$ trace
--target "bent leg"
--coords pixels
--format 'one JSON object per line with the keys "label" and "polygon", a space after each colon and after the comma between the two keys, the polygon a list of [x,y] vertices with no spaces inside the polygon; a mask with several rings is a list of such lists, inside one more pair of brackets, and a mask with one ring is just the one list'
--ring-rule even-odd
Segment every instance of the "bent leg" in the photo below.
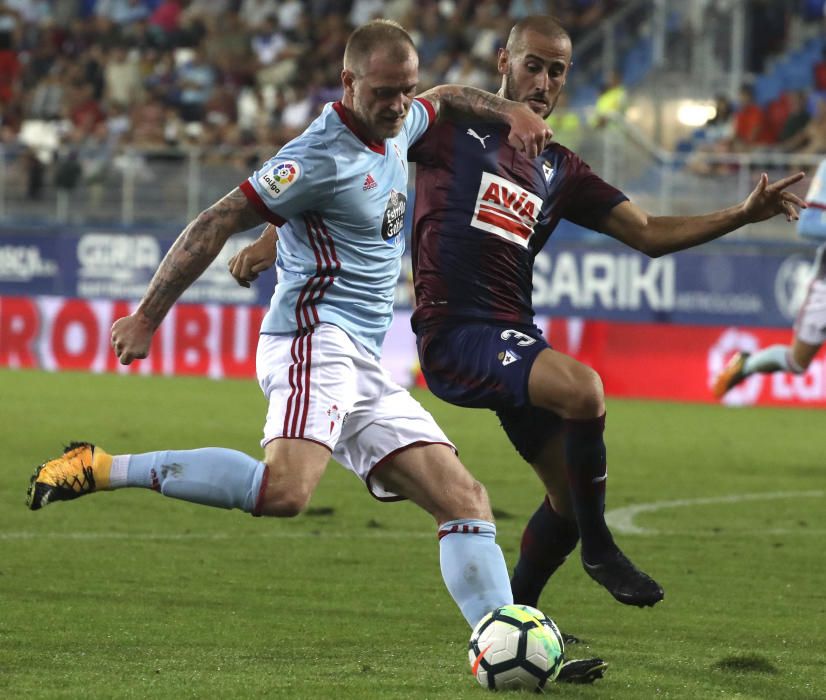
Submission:
{"label": "bent leg", "polygon": [[792,371],[796,373],[802,373],[806,371],[822,346],[822,343],[814,344],[803,341],[796,337],[789,351],[790,360],[789,364]]}
{"label": "bent leg", "polygon": [[513,602],[504,555],[496,542],[496,531],[485,489],[463,466],[452,449],[444,445],[424,444],[402,450],[384,465],[381,471],[381,480],[385,487],[409,499],[433,515],[439,527],[440,561],[442,575],[448,590],[470,626],[474,627],[490,610]]}
{"label": "bent leg", "polygon": [[581,558],[586,572],[609,591],[618,601],[633,605],[652,605],[662,599],[663,593],[659,585],[645,573],[638,570],[624,555],[614,541],[604,518],[607,467],[606,450],[603,436],[605,420],[604,390],[598,374],[589,367],[561,353],[546,348],[538,355],[531,369],[529,391],[533,405],[555,412],[563,418],[564,460],[570,486],[570,494],[581,542]]}
{"label": "bent leg", "polygon": [[546,487],[547,495],[529,521],[523,533],[520,544],[520,555],[511,579],[511,586],[515,602],[536,607],[541,593],[550,577],[563,563],[576,546],[579,535],[570,500],[568,481],[565,469],[563,439],[559,433],[548,440],[538,455],[532,462],[532,466]]}

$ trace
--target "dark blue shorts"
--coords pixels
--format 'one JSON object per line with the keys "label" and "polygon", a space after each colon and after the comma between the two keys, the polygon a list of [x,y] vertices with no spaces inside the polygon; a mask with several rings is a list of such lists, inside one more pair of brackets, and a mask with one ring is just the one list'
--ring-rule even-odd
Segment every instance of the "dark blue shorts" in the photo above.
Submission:
{"label": "dark blue shorts", "polygon": [[539,353],[550,347],[536,326],[500,326],[483,323],[468,322],[456,324],[441,324],[418,330],[417,345],[422,372],[431,391],[440,398],[452,404],[472,408],[487,408],[495,411],[510,440],[525,460],[531,462],[549,437],[553,436],[561,427],[561,420],[555,413],[530,405],[528,393],[528,381],[532,365]]}

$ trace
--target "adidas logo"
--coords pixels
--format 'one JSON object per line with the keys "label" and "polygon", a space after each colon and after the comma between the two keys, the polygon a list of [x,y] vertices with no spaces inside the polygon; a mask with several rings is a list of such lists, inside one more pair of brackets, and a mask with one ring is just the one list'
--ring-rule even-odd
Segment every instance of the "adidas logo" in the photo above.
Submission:
{"label": "adidas logo", "polygon": [[376,188],[378,185],[377,183],[370,173],[368,173],[365,179],[363,186],[363,191],[365,191]]}

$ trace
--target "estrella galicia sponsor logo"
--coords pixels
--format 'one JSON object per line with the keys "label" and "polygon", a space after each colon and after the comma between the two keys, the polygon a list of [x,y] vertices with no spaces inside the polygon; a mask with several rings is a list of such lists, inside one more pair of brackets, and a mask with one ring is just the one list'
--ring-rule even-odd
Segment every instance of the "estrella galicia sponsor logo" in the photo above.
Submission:
{"label": "estrella galicia sponsor logo", "polygon": [[41,257],[41,250],[35,245],[1,245],[0,250],[0,281],[21,282],[29,282],[38,278],[45,278],[56,277],[58,273],[58,265],[56,261]]}
{"label": "estrella galicia sponsor logo", "polygon": [[264,170],[259,174],[258,181],[273,197],[277,197],[284,193],[300,176],[301,172],[300,165],[295,161],[288,160],[280,162],[269,168]]}
{"label": "estrella galicia sponsor logo", "polygon": [[792,255],[782,262],[775,277],[774,290],[776,304],[781,313],[788,319],[794,319],[805,297],[813,272],[811,262],[801,255]]}
{"label": "estrella galicia sponsor logo", "polygon": [[387,241],[397,244],[401,239],[399,236],[403,227],[407,201],[406,194],[391,189],[387,202],[383,218],[381,232],[382,238]]}

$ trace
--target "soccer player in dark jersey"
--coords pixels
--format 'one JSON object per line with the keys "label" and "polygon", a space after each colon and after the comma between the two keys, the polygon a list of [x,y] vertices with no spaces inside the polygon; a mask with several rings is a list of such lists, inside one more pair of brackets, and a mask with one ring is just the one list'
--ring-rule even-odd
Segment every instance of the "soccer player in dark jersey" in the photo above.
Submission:
{"label": "soccer player in dark jersey", "polygon": [[[413,241],[413,264],[416,307],[413,318],[422,370],[432,393],[453,404],[495,410],[516,450],[535,469],[548,494],[524,530],[520,556],[511,581],[515,601],[534,606],[547,581],[580,541],[583,568],[622,604],[652,606],[664,597],[660,585],[633,565],[616,545],[603,517],[607,471],[604,439],[605,401],[601,379],[593,369],[551,348],[533,322],[531,294],[534,259],[562,217],[609,235],[653,257],[710,241],[743,225],[783,213],[791,221],[804,202],[784,189],[803,178],[801,173],[770,184],[765,174],[744,203],[702,216],[651,216],[593,173],[572,151],[553,143],[535,158],[526,158],[507,144],[507,130],[493,123],[448,120],[434,128],[408,154],[417,164]],[[517,22],[497,60],[502,80],[500,95],[525,103],[544,118],[553,110],[571,64],[571,41],[566,31],[550,16],[529,16]],[[242,282],[270,263],[247,253],[230,261],[233,275]],[[274,250],[272,234],[262,249]]]}
{"label": "soccer player in dark jersey", "polygon": [[[581,539],[581,558],[585,570],[621,603],[649,607],[663,598],[662,587],[628,560],[614,541],[603,517],[607,471],[604,439],[605,401],[601,379],[593,369],[551,348],[533,323],[532,276],[534,258],[562,218],[607,234],[648,255],[654,257],[710,241],[745,224],[782,214],[792,221],[803,201],[784,189],[803,178],[802,172],[769,185],[766,174],[744,202],[725,210],[699,216],[652,216],[597,176],[573,152],[553,142],[536,158],[523,157],[506,143],[507,132],[496,124],[444,121],[408,152],[417,165],[413,239],[413,272],[417,307],[412,318],[422,370],[432,393],[453,404],[494,409],[517,451],[533,466],[548,494],[526,527],[512,581],[514,601],[534,605],[548,579]],[[500,95],[526,103],[543,118],[552,112],[571,66],[571,38],[550,16],[530,16],[517,22],[499,53]]]}

